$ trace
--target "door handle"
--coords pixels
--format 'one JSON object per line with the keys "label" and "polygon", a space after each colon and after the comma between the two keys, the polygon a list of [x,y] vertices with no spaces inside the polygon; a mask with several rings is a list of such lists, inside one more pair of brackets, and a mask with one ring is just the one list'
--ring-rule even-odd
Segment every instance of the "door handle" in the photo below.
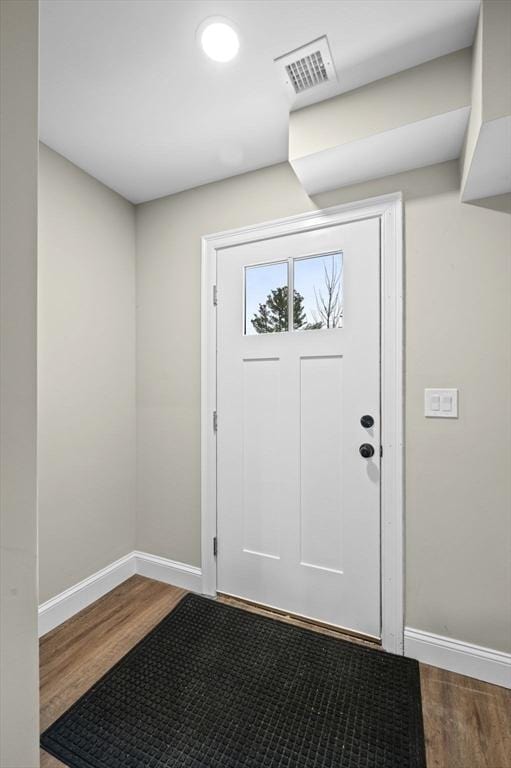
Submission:
{"label": "door handle", "polygon": [[365,443],[360,446],[359,450],[360,454],[363,458],[369,459],[370,458],[374,455],[375,451],[373,446],[367,443]]}

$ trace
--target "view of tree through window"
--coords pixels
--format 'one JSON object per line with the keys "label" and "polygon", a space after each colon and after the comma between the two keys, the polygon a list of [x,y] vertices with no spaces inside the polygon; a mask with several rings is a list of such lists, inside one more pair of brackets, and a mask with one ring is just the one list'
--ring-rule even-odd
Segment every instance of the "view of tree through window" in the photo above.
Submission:
{"label": "view of tree through window", "polygon": [[287,299],[288,285],[288,262],[275,262],[270,264],[256,265],[245,269],[245,334],[256,334],[288,331],[288,303]]}
{"label": "view of tree through window", "polygon": [[[288,328],[288,286],[283,286],[272,290],[264,303],[259,304],[259,309],[254,315],[251,321],[253,327],[257,333],[266,333],[286,331]],[[310,327],[306,321],[306,317],[303,304],[304,299],[295,289],[294,294],[293,317],[295,329],[300,328]],[[312,327],[321,327],[321,325],[315,325]]]}
{"label": "view of tree through window", "polygon": [[342,326],[343,312],[343,264],[342,253],[329,254],[294,260],[294,287],[296,292],[303,297],[304,322],[294,325],[296,330],[307,330],[321,328],[336,328]]}
{"label": "view of tree through window", "polygon": [[[309,330],[342,327],[343,307],[342,253],[325,255],[294,260],[293,325],[293,330]],[[280,263],[248,268],[246,279],[246,333],[251,334],[275,333],[288,330],[288,286],[277,283],[287,283],[287,265]]]}

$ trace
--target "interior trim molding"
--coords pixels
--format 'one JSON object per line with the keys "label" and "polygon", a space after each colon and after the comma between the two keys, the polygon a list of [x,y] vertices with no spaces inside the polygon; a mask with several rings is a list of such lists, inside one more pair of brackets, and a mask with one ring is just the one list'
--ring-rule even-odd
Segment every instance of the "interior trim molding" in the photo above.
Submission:
{"label": "interior trim molding", "polygon": [[404,558],[403,541],[404,519],[404,442],[403,312],[404,298],[403,255],[403,220],[401,191],[361,201],[357,201],[229,231],[202,236],[201,301],[201,532],[203,593],[215,597],[217,588],[216,558],[213,541],[217,535],[216,433],[213,427],[213,414],[216,410],[216,352],[217,348],[215,288],[217,279],[217,251],[224,248],[371,218],[378,218],[381,226],[381,403],[382,419],[381,442],[383,450],[381,469],[381,638],[384,650],[403,655],[404,605]]}
{"label": "interior trim molding", "polygon": [[88,577],[39,605],[38,610],[38,633],[40,637],[52,630],[135,574],[135,562],[134,553],[129,553]]}
{"label": "interior trim molding", "polygon": [[484,647],[417,629],[406,627],[404,635],[405,639],[405,655],[424,663],[511,689],[511,654]]}
{"label": "interior trim molding", "polygon": [[[133,551],[43,603],[39,607],[39,637],[44,635],[110,591],[133,575],[137,574],[198,593],[202,592],[202,570],[197,567],[140,551]],[[418,661],[511,689],[511,654],[487,648],[406,626],[404,633],[404,654]]]}
{"label": "interior trim molding", "polygon": [[202,578],[201,569],[193,566],[139,551],[134,551],[122,557],[83,580],[41,604],[38,609],[38,635],[41,637],[76,614],[135,574],[137,574],[192,591],[201,593],[202,589]]}
{"label": "interior trim molding", "polygon": [[143,576],[160,581],[195,592],[202,593],[202,572],[200,568],[147,553],[139,551],[135,551],[133,555],[136,561],[136,573]]}

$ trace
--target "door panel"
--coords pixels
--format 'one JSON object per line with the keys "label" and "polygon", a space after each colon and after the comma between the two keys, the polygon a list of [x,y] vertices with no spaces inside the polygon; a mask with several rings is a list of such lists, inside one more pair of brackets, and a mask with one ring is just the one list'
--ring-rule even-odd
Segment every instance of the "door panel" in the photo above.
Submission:
{"label": "door panel", "polygon": [[[226,248],[218,252],[217,279],[220,299],[218,307],[217,398],[219,425],[217,440],[217,475],[218,587],[220,591],[373,636],[380,636],[380,365],[379,361],[380,315],[380,238],[378,218]],[[374,445],[374,457],[365,460],[358,451],[361,443]],[[361,426],[360,417],[370,413],[376,422],[370,430]]]}
{"label": "door panel", "polygon": [[300,543],[300,565],[342,572],[342,489],[343,485],[342,470],[342,388],[343,381],[342,356],[326,357],[308,357],[300,359]]}
{"label": "door panel", "polygon": [[280,360],[276,358],[264,359],[243,359],[243,475],[242,486],[244,495],[242,507],[243,521],[243,552],[279,558],[280,554],[280,535],[279,518],[273,510],[281,508],[284,502],[280,481],[281,473],[280,458],[283,447],[279,426],[280,403]]}

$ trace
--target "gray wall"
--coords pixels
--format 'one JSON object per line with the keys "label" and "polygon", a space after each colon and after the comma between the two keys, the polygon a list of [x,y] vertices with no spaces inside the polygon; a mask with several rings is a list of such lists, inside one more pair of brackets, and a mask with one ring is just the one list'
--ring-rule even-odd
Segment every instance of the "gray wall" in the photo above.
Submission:
{"label": "gray wall", "polygon": [[0,7],[0,409],[0,587],[0,767],[5,768],[31,768],[38,765],[37,544],[36,497],[36,264],[37,250],[38,4],[32,1],[2,0]]}
{"label": "gray wall", "polygon": [[[491,152],[485,136],[485,130],[492,121],[511,116],[511,68],[508,64],[511,60],[511,3],[500,0],[482,0],[478,23],[473,48],[471,82],[471,112],[461,159],[464,199],[471,197],[472,189],[467,196],[465,187],[471,188],[470,176],[474,177],[474,169],[480,168],[476,173],[476,178],[480,177],[475,191],[484,179],[487,187],[488,164],[492,162],[492,153],[501,158],[505,168],[506,141],[503,137],[497,146],[493,145]],[[496,175],[497,165],[491,165],[491,177]]]}
{"label": "gray wall", "polygon": [[42,144],[40,148],[40,182],[38,288],[38,485],[40,584],[39,599],[40,603],[135,549],[135,213],[130,203]]}
{"label": "gray wall", "polygon": [[483,93],[482,116],[485,121],[497,119],[511,114],[511,2],[499,0],[483,0],[481,8],[480,25],[482,24],[482,36],[483,40],[482,63]]}
{"label": "gray wall", "polygon": [[[511,649],[510,587],[511,422],[509,394],[511,357],[508,337],[511,308],[510,275],[511,227],[506,200],[497,200],[487,208],[459,203],[458,165],[455,161],[320,195],[312,201],[305,194],[287,163],[173,195],[137,207],[137,404],[138,456],[137,548],[156,554],[200,566],[200,235],[402,189],[405,201],[406,293],[406,619],[407,625],[505,651]],[[460,417],[457,421],[426,420],[423,415],[423,388],[431,386],[460,387]]]}

